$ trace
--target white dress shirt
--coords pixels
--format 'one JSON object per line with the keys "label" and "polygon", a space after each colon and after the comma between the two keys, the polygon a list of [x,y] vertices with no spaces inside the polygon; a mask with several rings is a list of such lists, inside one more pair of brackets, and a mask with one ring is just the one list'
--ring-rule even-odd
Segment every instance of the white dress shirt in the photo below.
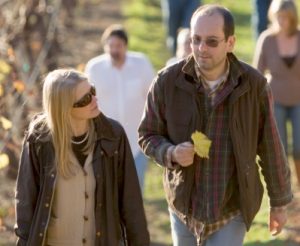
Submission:
{"label": "white dress shirt", "polygon": [[149,60],[142,53],[127,51],[125,63],[123,65],[120,69],[113,66],[110,55],[106,54],[101,55],[92,59],[87,63],[85,71],[91,83],[95,85],[97,96],[99,109],[106,115],[120,122],[124,128],[128,137],[129,141],[134,157],[139,153],[140,149],[138,145],[138,134],[137,129],[141,119],[148,90],[151,83],[155,75],[154,70]]}

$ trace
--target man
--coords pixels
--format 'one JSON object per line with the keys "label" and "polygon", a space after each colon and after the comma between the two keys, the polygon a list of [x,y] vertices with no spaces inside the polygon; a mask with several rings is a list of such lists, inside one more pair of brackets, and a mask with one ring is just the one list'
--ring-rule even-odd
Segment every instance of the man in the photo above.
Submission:
{"label": "man", "polygon": [[[292,199],[290,180],[290,173],[274,120],[271,93],[265,78],[250,66],[238,60],[232,52],[235,44],[234,21],[230,11],[219,5],[204,5],[195,11],[191,20],[191,41],[192,55],[182,61],[159,72],[149,91],[144,115],[139,130],[139,143],[145,153],[164,167],[164,187],[169,207],[173,241],[175,246],[197,245],[214,246],[241,246],[246,232],[260,207],[263,191],[255,156],[260,156],[259,164],[266,182],[270,203],[270,229],[273,235],[279,234],[286,221],[286,206]],[[196,130],[206,135],[212,142],[209,153],[209,158],[202,158],[195,154],[191,136]]]}
{"label": "man", "polygon": [[86,66],[86,72],[89,77],[91,82],[95,84],[97,94],[98,104],[104,113],[110,117],[119,121],[125,129],[134,156],[141,189],[143,189],[144,179],[144,175],[148,160],[138,146],[138,137],[137,130],[142,114],[148,90],[151,82],[155,75],[153,67],[145,55],[140,53],[127,51],[128,39],[127,33],[121,25],[111,25],[103,32],[102,41],[105,53],[90,60]]}

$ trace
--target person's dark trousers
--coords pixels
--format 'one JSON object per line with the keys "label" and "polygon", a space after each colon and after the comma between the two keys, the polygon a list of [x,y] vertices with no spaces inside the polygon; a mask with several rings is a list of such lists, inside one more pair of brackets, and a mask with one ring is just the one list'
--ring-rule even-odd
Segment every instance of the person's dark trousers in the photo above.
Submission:
{"label": "person's dark trousers", "polygon": [[166,24],[167,30],[167,45],[174,56],[176,52],[177,42],[177,32],[180,27],[185,28],[190,27],[190,20],[193,13],[199,6],[201,2],[200,0],[161,0],[161,4],[163,17]]}
{"label": "person's dark trousers", "polygon": [[272,0],[252,0],[253,7],[252,22],[255,38],[256,39],[259,37],[260,33],[266,29],[267,29],[268,25],[268,11]]}

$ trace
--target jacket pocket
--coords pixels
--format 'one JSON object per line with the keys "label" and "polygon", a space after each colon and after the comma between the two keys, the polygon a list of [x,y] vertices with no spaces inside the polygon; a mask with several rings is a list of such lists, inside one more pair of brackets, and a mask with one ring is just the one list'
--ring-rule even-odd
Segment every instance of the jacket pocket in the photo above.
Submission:
{"label": "jacket pocket", "polygon": [[247,168],[244,173],[245,185],[244,189],[241,190],[241,194],[243,197],[243,205],[247,208],[248,214],[250,218],[254,216],[256,214],[260,207],[262,199],[263,193],[263,187],[261,182],[259,173],[258,168],[258,166],[252,162],[247,165]]}

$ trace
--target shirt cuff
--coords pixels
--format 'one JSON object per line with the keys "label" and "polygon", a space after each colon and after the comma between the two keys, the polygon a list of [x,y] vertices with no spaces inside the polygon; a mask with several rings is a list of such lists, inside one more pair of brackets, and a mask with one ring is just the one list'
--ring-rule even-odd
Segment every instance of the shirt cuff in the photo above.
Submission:
{"label": "shirt cuff", "polygon": [[270,208],[272,212],[280,212],[286,210],[287,206],[285,205],[286,206],[282,206],[272,207]]}
{"label": "shirt cuff", "polygon": [[175,146],[171,145],[173,146],[168,147],[165,153],[164,159],[164,163],[167,168],[169,168],[174,169],[176,164],[173,162],[172,161],[172,153],[175,148]]}

